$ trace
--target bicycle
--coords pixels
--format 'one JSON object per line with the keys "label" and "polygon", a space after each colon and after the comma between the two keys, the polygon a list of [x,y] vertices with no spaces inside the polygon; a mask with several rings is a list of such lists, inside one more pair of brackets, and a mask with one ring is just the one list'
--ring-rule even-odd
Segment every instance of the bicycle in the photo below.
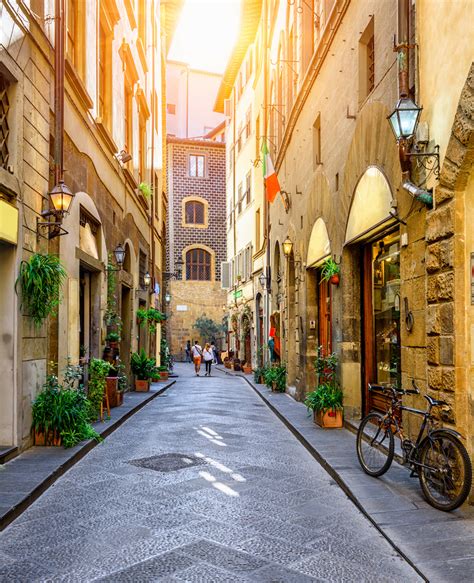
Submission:
{"label": "bicycle", "polygon": [[[459,507],[466,499],[470,491],[472,482],[472,468],[468,452],[460,440],[461,434],[449,428],[435,428],[435,419],[431,412],[434,407],[450,407],[445,401],[435,399],[428,395],[423,395],[428,402],[426,411],[402,405],[402,395],[420,395],[419,389],[413,380],[413,389],[405,390],[389,385],[385,386],[369,384],[369,391],[382,393],[390,397],[391,403],[385,415],[372,410],[362,421],[357,432],[357,455],[363,470],[370,476],[379,477],[388,471],[394,458],[394,434],[399,437],[403,454],[403,464],[410,468],[412,477],[418,476],[423,494],[429,504],[442,511],[451,511]],[[415,442],[405,436],[397,418],[402,410],[423,417],[419,432]]]}

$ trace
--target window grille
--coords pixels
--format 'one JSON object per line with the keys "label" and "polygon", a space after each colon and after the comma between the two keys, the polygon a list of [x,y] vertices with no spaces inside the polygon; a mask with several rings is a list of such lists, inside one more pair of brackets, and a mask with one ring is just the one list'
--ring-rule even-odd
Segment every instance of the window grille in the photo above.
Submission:
{"label": "window grille", "polygon": [[203,281],[211,281],[211,254],[203,249],[190,249],[186,254],[186,280]]}
{"label": "window grille", "polygon": [[188,201],[185,205],[185,224],[196,224],[201,225],[205,224],[205,212],[204,203],[197,201]]}
{"label": "window grille", "polygon": [[99,230],[100,224],[97,220],[90,215],[86,210],[81,207],[80,210],[80,227],[84,227],[88,224],[93,235],[96,237]]}
{"label": "window grille", "polygon": [[189,176],[194,177],[204,177],[205,165],[205,159],[204,155],[189,155]]}
{"label": "window grille", "polygon": [[367,70],[368,78],[367,82],[368,86],[367,88],[369,93],[374,89],[375,85],[375,66],[374,43],[374,36],[372,35],[367,44]]}
{"label": "window grille", "polygon": [[8,122],[8,114],[10,106],[8,96],[8,89],[9,85],[4,76],[0,74],[0,167],[7,169],[9,160],[8,139],[10,132]]}

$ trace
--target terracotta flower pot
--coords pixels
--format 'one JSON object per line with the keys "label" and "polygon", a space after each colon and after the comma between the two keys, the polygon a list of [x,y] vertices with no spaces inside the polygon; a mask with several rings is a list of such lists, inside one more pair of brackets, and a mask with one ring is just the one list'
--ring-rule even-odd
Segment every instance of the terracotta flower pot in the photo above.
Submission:
{"label": "terracotta flower pot", "polygon": [[35,431],[34,434],[34,445],[39,446],[53,446],[58,447],[62,445],[62,441],[60,435],[52,431],[49,430],[47,444],[46,441],[45,435],[43,432],[39,432]]}
{"label": "terracotta flower pot", "polygon": [[137,380],[139,379],[135,380],[135,390],[138,392],[145,392],[149,391],[149,381],[147,380]]}
{"label": "terracotta flower pot", "polygon": [[244,366],[243,369],[244,373],[247,374],[251,374],[252,372],[252,367],[250,366]]}
{"label": "terracotta flower pot", "polygon": [[160,376],[160,380],[163,381],[164,381],[168,380],[169,376],[169,372],[167,371],[161,371],[159,372]]}
{"label": "terracotta flower pot", "polygon": [[318,425],[323,428],[343,428],[343,411],[339,409],[335,410],[329,410],[324,413],[321,411],[314,411],[314,422]]}
{"label": "terracotta flower pot", "polygon": [[339,285],[340,280],[340,276],[339,274],[335,274],[331,276],[329,282],[334,285]]}

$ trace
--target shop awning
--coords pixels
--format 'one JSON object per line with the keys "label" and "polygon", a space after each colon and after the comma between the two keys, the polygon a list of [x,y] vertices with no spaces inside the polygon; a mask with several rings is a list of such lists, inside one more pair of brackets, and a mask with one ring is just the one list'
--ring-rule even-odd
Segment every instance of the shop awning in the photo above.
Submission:
{"label": "shop awning", "polygon": [[313,226],[308,247],[307,260],[307,266],[308,268],[317,266],[317,264],[322,262],[331,252],[331,248],[326,224],[322,218],[318,218]]}

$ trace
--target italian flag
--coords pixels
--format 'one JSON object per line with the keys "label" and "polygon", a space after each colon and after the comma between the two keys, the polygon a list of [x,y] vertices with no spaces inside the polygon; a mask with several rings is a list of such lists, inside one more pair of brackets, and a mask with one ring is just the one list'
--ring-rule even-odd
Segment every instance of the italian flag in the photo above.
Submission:
{"label": "italian flag", "polygon": [[266,140],[264,140],[262,145],[263,163],[263,172],[266,196],[269,203],[273,203],[276,197],[280,192],[280,187],[279,183],[267,145]]}

